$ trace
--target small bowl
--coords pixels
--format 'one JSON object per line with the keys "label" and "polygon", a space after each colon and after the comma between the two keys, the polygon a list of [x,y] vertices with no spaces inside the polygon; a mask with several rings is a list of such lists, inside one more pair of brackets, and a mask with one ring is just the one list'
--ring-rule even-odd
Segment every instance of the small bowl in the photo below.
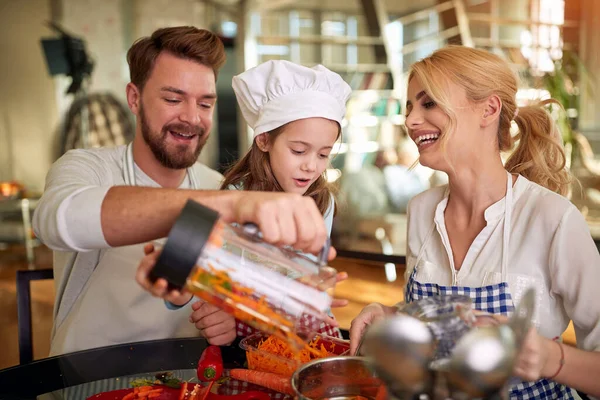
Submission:
{"label": "small bowl", "polygon": [[361,400],[370,400],[375,399],[378,391],[383,383],[375,374],[371,364],[365,357],[349,356],[339,356],[315,360],[301,366],[293,375],[291,381],[292,386],[298,400],[342,400],[346,399]]}
{"label": "small bowl", "polygon": [[[277,373],[283,375],[290,376],[303,364],[299,361],[290,359],[259,349],[258,347],[261,341],[268,338],[269,335],[261,332],[258,332],[243,339],[240,343],[240,347],[246,351],[246,357],[248,361],[248,369]],[[313,333],[313,334],[306,334],[306,342],[317,339],[319,344],[323,343],[326,349],[334,356],[347,354],[349,351],[349,342],[332,337]],[[268,358],[270,364],[266,367],[260,367],[256,365],[254,361],[256,356]]]}

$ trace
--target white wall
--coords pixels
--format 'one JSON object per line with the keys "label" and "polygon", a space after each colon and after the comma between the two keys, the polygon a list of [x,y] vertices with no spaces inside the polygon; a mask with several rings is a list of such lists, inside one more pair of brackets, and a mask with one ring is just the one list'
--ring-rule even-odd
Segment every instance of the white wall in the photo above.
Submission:
{"label": "white wall", "polygon": [[58,18],[62,26],[69,31],[85,39],[87,48],[95,64],[90,88],[90,92],[110,92],[116,95],[120,100],[125,101],[125,86],[128,81],[125,58],[126,48],[124,41],[122,11],[122,0],[56,0],[61,2],[61,12]]}
{"label": "white wall", "polygon": [[[134,40],[143,35],[148,35],[155,29],[162,26],[189,25],[204,27],[204,6],[195,0],[0,0],[0,87],[2,91],[0,98],[0,180],[17,180],[25,184],[29,190],[42,192],[48,169],[56,157],[57,130],[61,119],[71,103],[72,97],[64,94],[70,82],[68,77],[49,77],[40,42],[41,37],[57,37],[56,33],[45,26],[46,22],[54,19],[70,32],[85,39],[87,48],[95,63],[89,92],[110,92],[125,102],[125,86],[130,81],[125,53]],[[202,152],[201,160],[210,165],[217,157],[218,138],[216,133]],[[217,132],[216,123],[213,132]]]}
{"label": "white wall", "polygon": [[26,184],[29,190],[42,191],[46,172],[52,161],[52,149],[55,137],[55,127],[58,120],[55,98],[55,85],[48,73],[40,42],[41,37],[51,36],[51,31],[44,25],[51,17],[49,0],[28,0],[24,1],[0,0],[0,78],[0,180],[14,179]]}

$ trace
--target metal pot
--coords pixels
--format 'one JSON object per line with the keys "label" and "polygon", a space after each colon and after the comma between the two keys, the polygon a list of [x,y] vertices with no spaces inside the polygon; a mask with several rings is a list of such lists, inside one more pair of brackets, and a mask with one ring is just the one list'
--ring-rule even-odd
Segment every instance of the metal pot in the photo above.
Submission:
{"label": "metal pot", "polygon": [[291,384],[296,394],[296,398],[300,400],[342,400],[351,398],[355,400],[370,400],[375,399],[378,389],[384,384],[375,374],[370,363],[364,357],[350,356],[341,356],[314,360],[302,366],[292,375]]}

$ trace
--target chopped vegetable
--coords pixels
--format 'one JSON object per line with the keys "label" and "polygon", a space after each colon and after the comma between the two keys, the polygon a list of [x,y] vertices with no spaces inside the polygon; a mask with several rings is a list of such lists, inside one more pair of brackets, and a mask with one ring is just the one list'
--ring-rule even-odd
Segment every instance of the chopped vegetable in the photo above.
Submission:
{"label": "chopped vegetable", "polygon": [[172,388],[179,389],[182,383],[181,380],[173,376],[172,372],[165,372],[156,374],[155,379],[144,378],[136,379],[130,383],[132,387],[136,387],[158,385],[163,385]]}
{"label": "chopped vegetable", "polygon": [[230,376],[231,378],[259,385],[275,391],[293,396],[294,394],[289,377],[277,374],[267,372],[244,369],[230,369]]}
{"label": "chopped vegetable", "polygon": [[376,394],[375,400],[387,400],[388,396],[387,392],[387,388],[383,385],[381,385],[378,390]]}
{"label": "chopped vegetable", "polygon": [[160,387],[156,388],[152,386],[141,386],[136,388],[135,386],[134,391],[124,396],[121,400],[135,400],[153,398],[160,396],[164,389]]}
{"label": "chopped vegetable", "polygon": [[[273,306],[268,302],[266,297],[258,294],[252,289],[245,286],[236,281],[232,280],[225,265],[221,268],[216,268],[207,260],[202,269],[197,267],[188,282],[189,289],[200,298],[222,309],[239,320],[244,322],[260,331],[278,336],[300,351],[306,343],[295,332],[294,322],[290,317]],[[208,241],[208,246],[220,248],[224,245],[223,234],[226,225],[220,222],[215,225]],[[221,264],[220,258],[216,258],[211,262]]]}
{"label": "chopped vegetable", "polygon": [[237,319],[245,322],[259,330],[277,335],[299,349],[303,347],[305,343],[294,331],[293,322],[286,316],[276,311],[267,301],[264,296],[258,297],[253,294],[253,290],[245,287],[236,282],[232,281],[227,271],[215,269],[208,264],[208,271],[198,267],[191,278],[192,286],[196,286],[195,294],[200,298],[223,309]]}
{"label": "chopped vegetable", "polygon": [[187,387],[188,383],[187,382],[183,382],[181,386],[181,389],[179,395],[179,399],[177,400],[185,400],[187,397]]}
{"label": "chopped vegetable", "polygon": [[206,400],[206,399],[210,392],[212,387],[215,382],[214,380],[209,383],[209,384],[201,398],[198,399],[201,400]]}
{"label": "chopped vegetable", "polygon": [[[332,343],[329,352],[321,339],[317,338],[306,344],[302,350],[298,352],[278,337],[271,335],[259,343],[256,351],[251,350],[247,352],[248,369],[267,372],[271,372],[286,376],[291,376],[300,365],[315,359],[323,358],[334,355],[335,344]],[[279,357],[286,359],[282,361]]]}

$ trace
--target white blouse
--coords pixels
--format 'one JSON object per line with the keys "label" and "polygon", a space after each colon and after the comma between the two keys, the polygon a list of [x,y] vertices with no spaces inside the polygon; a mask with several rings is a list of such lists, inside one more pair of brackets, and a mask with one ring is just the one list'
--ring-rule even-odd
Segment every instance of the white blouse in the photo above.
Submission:
{"label": "white blouse", "polygon": [[[508,248],[508,286],[515,306],[519,303],[525,291],[532,286],[536,289],[536,310],[533,321],[540,333],[549,338],[560,336],[568,326],[569,321],[573,319],[578,348],[600,351],[600,255],[584,218],[574,205],[567,199],[519,175],[513,187],[512,216],[510,223],[510,240]],[[419,254],[422,249],[421,258],[414,278],[421,283],[435,283],[441,285],[479,287],[502,282],[501,265],[505,202],[504,198],[487,208],[485,212],[486,227],[480,232],[469,249],[460,270],[455,271],[452,253],[444,220],[444,213],[448,200],[446,186],[428,190],[414,197],[408,205],[407,281],[413,271]],[[423,245],[427,236],[433,228],[433,234],[422,250]]]}

